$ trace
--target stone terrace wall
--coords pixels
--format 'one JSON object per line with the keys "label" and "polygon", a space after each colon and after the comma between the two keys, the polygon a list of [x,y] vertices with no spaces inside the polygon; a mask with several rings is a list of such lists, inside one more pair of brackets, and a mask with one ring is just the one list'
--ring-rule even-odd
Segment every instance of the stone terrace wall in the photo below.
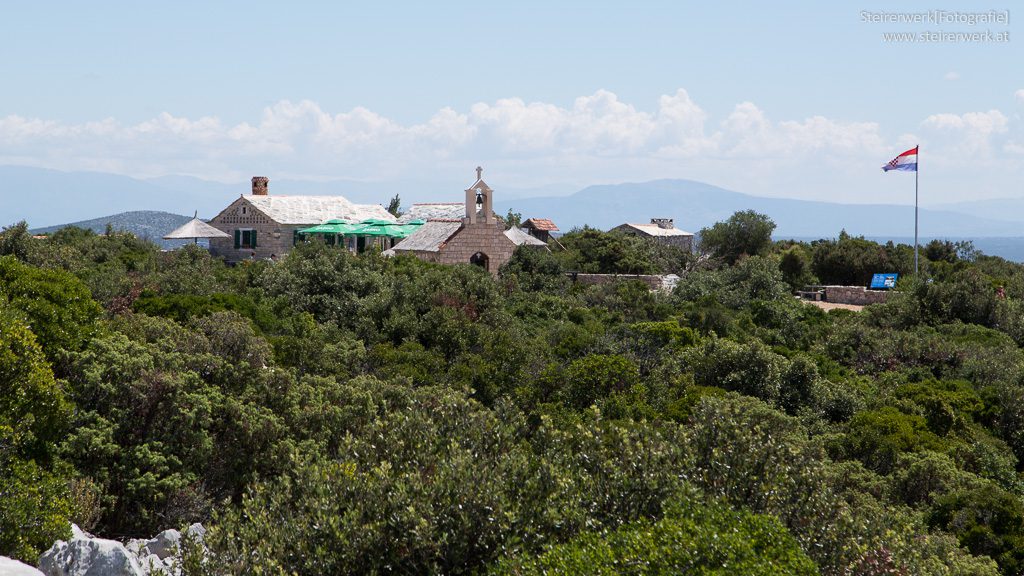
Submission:
{"label": "stone terrace wall", "polygon": [[825,294],[824,300],[828,302],[837,303],[859,305],[866,305],[886,302],[889,292],[880,290],[870,290],[862,286],[824,286]]}
{"label": "stone terrace wall", "polygon": [[650,290],[660,290],[663,285],[663,276],[657,275],[615,274],[597,274],[575,273],[566,273],[574,281],[586,285],[594,285],[607,284],[618,281],[639,280],[648,286]]}

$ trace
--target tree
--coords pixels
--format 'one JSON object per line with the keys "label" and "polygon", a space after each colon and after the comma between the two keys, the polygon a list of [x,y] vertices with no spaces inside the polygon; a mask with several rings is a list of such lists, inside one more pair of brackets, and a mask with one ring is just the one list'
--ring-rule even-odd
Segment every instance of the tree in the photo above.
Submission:
{"label": "tree", "polygon": [[566,269],[587,273],[616,274],[654,274],[658,271],[646,247],[647,241],[618,233],[609,233],[587,227],[571,231],[559,240],[567,250],[556,255],[563,260],[563,265]]}
{"label": "tree", "polygon": [[62,350],[75,350],[82,346],[94,330],[94,322],[100,311],[99,305],[92,299],[88,289],[79,279],[66,272],[58,270],[45,270],[23,264],[10,255],[0,257],[0,301],[5,300],[10,304],[10,308],[24,315],[44,352],[52,362]]}
{"label": "tree", "polygon": [[961,544],[973,553],[990,556],[998,562],[1004,574],[1020,574],[1024,566],[1024,507],[1018,497],[989,483],[970,490],[948,494],[938,498],[928,518],[930,525],[950,531],[957,535]]}
{"label": "tree", "polygon": [[782,253],[779,268],[782,272],[784,281],[794,290],[798,290],[807,285],[815,283],[816,279],[811,271],[811,257],[801,244],[795,244]]}
{"label": "tree", "polygon": [[507,226],[517,228],[521,226],[522,222],[522,214],[518,212],[514,212],[510,207],[505,218],[505,222]]}
{"label": "tree", "polygon": [[769,217],[751,210],[735,212],[726,222],[719,222],[708,228],[703,228],[700,232],[700,246],[703,251],[723,260],[731,265],[745,255],[749,256],[764,254],[771,245],[771,235],[776,226]]}
{"label": "tree", "polygon": [[7,255],[13,255],[20,260],[24,261],[28,260],[31,249],[32,237],[28,230],[27,223],[23,220],[11,226],[4,227],[0,234],[0,256]]}
{"label": "tree", "polygon": [[399,194],[397,194],[391,198],[386,209],[389,213],[398,218],[401,214],[401,202]]}
{"label": "tree", "polygon": [[884,245],[859,237],[852,237],[843,230],[837,240],[823,240],[813,242],[812,271],[824,284],[857,285],[867,286],[874,273],[891,272],[906,274],[913,271],[913,248],[906,245],[895,245],[891,242]]}
{"label": "tree", "polygon": [[32,563],[56,538],[66,538],[71,510],[65,478],[51,471],[54,445],[64,430],[71,409],[57,384],[42,352],[29,328],[8,311],[0,301],[0,555],[13,556]]}

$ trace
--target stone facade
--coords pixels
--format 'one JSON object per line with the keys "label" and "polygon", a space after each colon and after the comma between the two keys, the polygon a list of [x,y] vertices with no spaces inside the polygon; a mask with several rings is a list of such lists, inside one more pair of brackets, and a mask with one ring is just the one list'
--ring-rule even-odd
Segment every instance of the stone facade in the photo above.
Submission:
{"label": "stone facade", "polygon": [[858,305],[866,305],[886,302],[889,292],[882,290],[870,290],[862,286],[824,286],[825,300],[827,302]]}
{"label": "stone facade", "polygon": [[652,218],[650,224],[640,224],[626,223],[613,228],[609,231],[645,238],[655,242],[677,247],[688,252],[692,251],[693,234],[676,228],[674,224],[674,219],[668,218]]}
{"label": "stone facade", "polygon": [[[497,222],[489,223],[483,220],[476,223],[464,223],[457,233],[440,248],[437,261],[443,264],[475,263],[480,265],[493,274],[497,274],[499,268],[511,258],[517,246],[504,234],[504,225]],[[474,255],[482,255],[482,257],[474,259]]]}
{"label": "stone facade", "polygon": [[[208,223],[231,236],[230,238],[210,239],[210,251],[213,256],[225,258],[228,262],[236,262],[251,259],[255,253],[255,259],[267,259],[274,255],[281,258],[290,251],[294,244],[294,231],[309,226],[284,225],[276,222],[249,204],[244,198],[239,198]],[[235,249],[235,230],[255,230],[256,247],[242,244]]]}
{"label": "stone facade", "polygon": [[[268,190],[268,177],[253,177],[251,195],[239,197],[209,222],[211,226],[227,234],[229,238],[211,239],[210,250],[212,255],[234,262],[252,259],[267,259],[272,256],[283,257],[294,247],[296,231],[320,224],[331,219],[343,219],[357,223],[370,218],[392,221],[396,219],[381,206],[355,204],[341,196],[270,196]],[[373,242],[360,240],[369,244]]]}

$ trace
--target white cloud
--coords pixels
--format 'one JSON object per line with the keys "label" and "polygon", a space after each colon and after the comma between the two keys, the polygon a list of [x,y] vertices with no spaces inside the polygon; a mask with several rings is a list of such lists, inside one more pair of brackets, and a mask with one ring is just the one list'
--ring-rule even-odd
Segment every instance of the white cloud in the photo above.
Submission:
{"label": "white cloud", "polygon": [[991,110],[987,112],[971,112],[959,115],[949,113],[935,114],[927,117],[922,124],[925,128],[932,129],[948,139],[949,134],[953,136],[950,141],[950,147],[962,153],[969,155],[986,154],[992,147],[992,136],[1008,132],[1009,120],[1001,111]]}
{"label": "white cloud", "polygon": [[836,121],[820,116],[816,116],[799,121],[771,122],[763,111],[749,101],[736,106],[733,111],[722,123],[724,143],[722,152],[728,155],[749,158],[786,158],[798,161],[813,153],[824,152],[826,157],[841,156],[852,154],[879,154],[887,150],[879,126],[875,123],[864,122],[846,123]]}
{"label": "white cloud", "polygon": [[[966,165],[975,157],[1003,154],[1020,159],[1020,123],[998,111],[934,114],[922,120],[922,135],[891,133],[874,121],[853,121],[824,117],[776,118],[752,102],[739,102],[725,118],[715,119],[682,89],[661,97],[645,110],[604,89],[575,99],[568,106],[510,98],[474,104],[464,111],[444,107],[421,123],[403,124],[365,107],[333,114],[311,100],[281,101],[267,107],[256,120],[229,125],[214,116],[190,118],[163,113],[147,121],[129,125],[110,118],[77,124],[13,115],[0,118],[0,161],[69,170],[104,170],[136,176],[187,174],[222,180],[239,179],[255,171],[298,176],[368,179],[449,179],[456,170],[482,163],[500,169],[508,186],[538,185],[555,181],[586,183],[669,177],[692,177],[763,194],[793,194],[792,183],[803,179],[838,193],[859,194],[874,181],[837,178],[836,172],[875,175],[877,164],[920,140],[933,156]],[[1014,95],[1024,103],[1024,89]]]}
{"label": "white cloud", "polygon": [[944,80],[949,81],[956,81],[960,79],[960,73],[953,71],[948,71],[944,76]]}
{"label": "white cloud", "polygon": [[1020,89],[1015,92],[1015,96],[1016,100],[1020,103],[1024,103],[1024,89]]}

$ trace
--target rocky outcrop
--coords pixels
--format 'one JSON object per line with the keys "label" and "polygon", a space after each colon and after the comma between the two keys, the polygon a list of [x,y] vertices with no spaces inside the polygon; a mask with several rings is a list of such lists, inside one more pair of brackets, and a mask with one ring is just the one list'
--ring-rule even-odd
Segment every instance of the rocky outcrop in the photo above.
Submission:
{"label": "rocky outcrop", "polygon": [[35,568],[16,560],[4,556],[0,556],[0,576],[43,576],[43,573]]}
{"label": "rocky outcrop", "polygon": [[[182,534],[176,529],[165,530],[149,540],[139,539],[131,540],[127,544],[95,537],[72,525],[72,538],[68,541],[58,541],[40,557],[39,568],[45,576],[138,576],[175,575],[180,574],[180,553]],[[194,524],[185,531],[189,537],[201,542],[205,534],[205,528],[200,524]]]}

